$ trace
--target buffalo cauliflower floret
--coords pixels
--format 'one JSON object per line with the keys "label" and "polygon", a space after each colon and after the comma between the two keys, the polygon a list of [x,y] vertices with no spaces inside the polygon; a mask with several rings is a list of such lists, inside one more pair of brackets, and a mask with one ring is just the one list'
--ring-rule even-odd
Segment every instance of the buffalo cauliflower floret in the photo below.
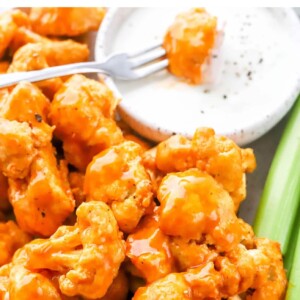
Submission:
{"label": "buffalo cauliflower floret", "polygon": [[28,26],[29,24],[29,20],[27,15],[23,12],[19,10],[10,10],[8,11],[2,12],[0,15],[0,60],[4,55],[6,50],[10,44],[14,36],[16,31],[18,30],[18,26]]}
{"label": "buffalo cauliflower floret", "polygon": [[158,190],[158,199],[161,203],[160,210],[160,228],[165,234],[190,239],[201,240],[202,236],[207,235],[206,239],[218,249],[225,251],[231,249],[241,242],[243,238],[244,230],[235,213],[233,201],[225,189],[212,177],[206,173],[196,169],[190,169],[187,171],[176,173],[171,173],[164,178]]}
{"label": "buffalo cauliflower floret", "polygon": [[203,8],[193,8],[187,12],[179,14],[168,30],[165,36],[163,45],[166,50],[169,61],[169,68],[170,72],[177,76],[182,77],[192,83],[196,84],[201,83],[202,79],[203,66],[207,61],[215,44],[217,21],[216,17],[212,16]]}
{"label": "buffalo cauliflower floret", "polygon": [[171,254],[169,242],[169,237],[164,234],[159,228],[159,218],[156,212],[153,215],[145,216],[133,233],[128,236],[126,242],[126,254],[130,259],[132,263],[142,275],[148,283],[152,282],[167,275],[175,270],[174,260]]}
{"label": "buffalo cauliflower floret", "polygon": [[208,128],[199,128],[195,133],[191,140],[179,135],[173,136],[162,142],[153,150],[149,150],[144,154],[146,162],[147,152],[153,151],[155,158],[155,166],[159,171],[164,173],[180,171],[184,171],[194,167],[206,172],[215,178],[230,194],[235,204],[235,209],[237,210],[241,201],[246,197],[246,188],[245,173],[254,171],[256,165],[255,158],[252,149],[241,149],[231,140],[223,136],[217,136],[213,130]]}
{"label": "buffalo cauliflower floret", "polygon": [[113,212],[122,231],[128,232],[132,232],[137,225],[139,221],[146,211],[152,204],[152,188],[150,180],[141,162],[141,155],[143,151],[139,145],[133,142],[128,141],[103,151],[94,157],[93,161],[88,166],[85,177],[84,189],[87,195],[88,200],[94,200],[106,202],[110,205]]}
{"label": "buffalo cauliflower floret", "polygon": [[[89,51],[86,45],[70,40],[66,40],[62,41],[54,41],[34,43],[29,43],[19,48],[15,53],[11,64],[7,72],[9,73],[16,72],[38,70],[53,66],[61,65],[85,61],[88,59]],[[52,98],[55,92],[58,91],[62,84],[62,81],[59,77],[39,82],[35,84],[50,98]]]}
{"label": "buffalo cauliflower floret", "polygon": [[287,280],[286,275],[283,264],[282,256],[279,243],[269,240],[265,238],[255,238],[255,249],[248,250],[253,258],[256,268],[256,273],[254,278],[254,282],[248,290],[246,300],[258,300],[269,299],[280,300],[284,298],[287,284]]}
{"label": "buffalo cauliflower floret", "polygon": [[0,115],[4,118],[10,120],[15,120],[21,122],[27,122],[32,129],[32,133],[36,138],[35,146],[38,147],[44,146],[51,142],[53,128],[47,124],[47,117],[49,110],[50,106],[50,102],[38,88],[32,84],[27,82],[22,82],[17,85],[12,90],[7,97],[5,97],[1,103],[0,110]]}
{"label": "buffalo cauliflower floret", "polygon": [[139,288],[135,294],[132,300],[163,300],[168,299],[172,300],[193,299],[201,300],[210,299],[216,299],[221,300],[221,295],[219,291],[219,286],[221,285],[222,279],[219,273],[215,270],[212,262],[205,265],[193,268],[183,273],[172,273],[163,278],[156,281],[145,287]]}
{"label": "buffalo cauliflower floret", "polygon": [[30,15],[30,19],[33,30],[38,33],[43,35],[62,36],[76,36],[87,32],[93,30],[97,30],[100,25],[103,18],[105,14],[105,8],[81,7],[72,7],[74,8],[66,7],[45,7],[41,8],[35,7],[37,8],[31,8]]}
{"label": "buffalo cauliflower floret", "polygon": [[15,251],[27,243],[31,240],[30,236],[22,231],[17,225],[14,221],[9,221],[5,223],[0,223],[0,266],[1,266],[10,262],[12,258]]}
{"label": "buffalo cauliflower floret", "polygon": [[55,134],[63,141],[63,146],[66,158],[74,166],[83,171],[95,155],[101,151],[113,145],[118,144],[123,141],[122,133],[112,118],[117,102],[112,93],[104,84],[87,78],[81,75],[74,75],[64,83],[62,87],[55,95],[53,102],[51,103],[50,118],[52,124],[56,126]]}
{"label": "buffalo cauliflower floret", "polygon": [[73,296],[80,295],[92,299],[97,299],[105,295],[117,274],[121,263],[125,257],[125,245],[115,219],[111,210],[105,203],[92,201],[88,203],[82,203],[76,212],[77,216],[77,223],[73,226],[61,226],[50,238],[45,240],[39,239],[33,241],[24,247],[28,257],[26,264],[26,268],[33,270],[49,270],[56,271],[60,290],[64,294],[68,296]]}
{"label": "buffalo cauliflower floret", "polygon": [[0,119],[0,170],[6,177],[13,178],[24,178],[28,173],[32,162],[36,154],[36,150],[34,146],[35,141],[32,130],[28,124],[24,122],[11,121],[1,118]]}
{"label": "buffalo cauliflower floret", "polygon": [[75,206],[71,191],[68,185],[67,176],[67,168],[62,161],[58,168],[53,148],[50,144],[48,147],[41,148],[35,158],[31,166],[28,176],[23,179],[9,179],[9,198],[14,210],[15,215],[18,223],[23,230],[30,233],[45,236],[51,235],[73,211]]}

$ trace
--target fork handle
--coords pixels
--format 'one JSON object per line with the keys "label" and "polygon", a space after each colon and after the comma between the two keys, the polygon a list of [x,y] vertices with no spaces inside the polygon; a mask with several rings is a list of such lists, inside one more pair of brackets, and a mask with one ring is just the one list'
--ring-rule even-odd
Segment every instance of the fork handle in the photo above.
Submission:
{"label": "fork handle", "polygon": [[80,73],[102,73],[107,74],[107,71],[105,71],[104,64],[97,62],[86,62],[82,63],[78,63],[70,64],[59,66],[51,67],[40,70],[21,72],[11,73],[0,75],[0,88],[10,86],[19,83],[20,81],[24,81],[35,82],[62,76],[75,74]]}

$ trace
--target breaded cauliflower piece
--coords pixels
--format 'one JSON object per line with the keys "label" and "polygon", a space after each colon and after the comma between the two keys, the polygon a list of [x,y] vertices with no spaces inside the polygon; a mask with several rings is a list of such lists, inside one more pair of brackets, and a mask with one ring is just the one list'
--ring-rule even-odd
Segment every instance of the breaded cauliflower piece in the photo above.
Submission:
{"label": "breaded cauliflower piece", "polygon": [[14,221],[8,221],[5,223],[0,223],[0,266],[1,266],[10,262],[16,250],[21,247],[27,243],[31,240],[31,237],[20,229]]}
{"label": "breaded cauliflower piece", "polygon": [[220,275],[214,268],[214,264],[211,262],[208,264],[196,267],[183,273],[172,273],[163,278],[158,280],[147,286],[139,288],[135,294],[132,300],[166,300],[164,299],[172,300],[195,299],[199,300],[212,299],[221,300],[221,295],[218,287],[222,284],[222,279]]}
{"label": "breaded cauliflower piece", "polygon": [[52,235],[74,209],[75,203],[67,179],[67,167],[62,160],[57,167],[57,163],[52,145],[50,145],[39,150],[31,166],[29,174],[26,178],[17,180],[9,179],[9,198],[14,210],[17,221],[21,229],[29,233],[45,236]]}
{"label": "breaded cauliflower piece", "polygon": [[26,264],[26,268],[33,270],[49,270],[56,271],[60,289],[62,293],[68,296],[73,296],[80,295],[92,299],[96,299],[104,296],[112,283],[117,276],[120,265],[125,257],[125,243],[122,239],[122,234],[119,230],[115,219],[111,210],[105,203],[92,201],[87,203],[82,203],[76,212],[77,216],[77,223],[73,226],[62,226],[48,239],[43,240],[39,239],[33,241],[24,247],[26,253],[28,257]]}
{"label": "breaded cauliflower piece", "polygon": [[214,245],[219,251],[227,251],[233,248],[243,240],[244,228],[235,213],[233,201],[226,190],[211,176],[204,172],[197,169],[189,169],[187,171],[169,174],[163,179],[158,191],[157,197],[161,204],[160,209],[160,228],[165,234],[190,239],[201,240],[203,235],[206,235],[209,243]]}
{"label": "breaded cauliflower piece", "polygon": [[106,11],[104,8],[100,8],[88,7],[87,8],[79,7],[70,8],[64,7],[44,7],[40,8],[36,7],[37,8],[31,8],[30,17],[31,24],[34,31],[38,33],[43,35],[62,36],[76,36],[87,32],[93,30],[97,30],[101,23]]}
{"label": "breaded cauliflower piece", "polygon": [[253,258],[248,250],[244,246],[240,244],[232,250],[217,257],[214,262],[214,266],[221,276],[222,280],[219,290],[221,294],[224,298],[241,294],[245,292],[250,288],[253,283],[257,269]]}
{"label": "breaded cauliflower piece", "polygon": [[159,228],[159,217],[156,210],[153,215],[145,216],[141,221],[133,233],[128,236],[126,242],[126,256],[130,258],[131,262],[135,266],[142,276],[149,283],[161,278],[175,271],[175,264],[170,249],[170,244],[169,237],[163,234],[163,233]]}
{"label": "breaded cauliflower piece", "polygon": [[[62,41],[53,41],[37,43],[29,43],[18,49],[15,53],[11,64],[7,72],[9,73],[16,72],[38,70],[53,66],[61,65],[85,61],[88,59],[89,51],[86,45],[70,40],[66,40]],[[61,86],[63,82],[59,77],[39,82],[36,85],[51,99]]]}
{"label": "breaded cauliflower piece", "polygon": [[61,296],[59,291],[52,280],[52,274],[45,270],[39,272],[35,270],[30,270],[25,267],[28,260],[28,256],[24,248],[20,248],[15,254],[10,268],[9,275],[9,284],[7,292],[10,300],[33,300],[31,299],[40,300],[62,300]]}
{"label": "breaded cauliflower piece", "polygon": [[0,116],[11,121],[15,120],[21,122],[27,122],[32,129],[32,134],[36,137],[36,141],[35,146],[39,147],[44,146],[51,142],[52,136],[52,132],[54,128],[50,127],[47,123],[47,117],[50,107],[50,102],[38,88],[32,84],[28,82],[22,82],[15,86],[8,96],[4,98],[0,105]]}
{"label": "breaded cauliflower piece", "polygon": [[169,28],[165,36],[163,45],[166,50],[169,61],[169,68],[170,72],[177,76],[182,77],[194,84],[198,84],[202,82],[202,78],[203,66],[207,61],[215,44],[217,29],[217,18],[210,15],[204,8],[194,8],[186,12],[180,14],[176,17],[174,23]]}
{"label": "breaded cauliflower piece", "polygon": [[9,47],[11,54],[13,54],[21,47],[29,43],[43,43],[51,41],[51,40],[45,37],[33,32],[31,29],[24,27],[19,27],[14,34],[13,38],[9,46]]}
{"label": "breaded cauliflower piece", "polygon": [[195,266],[204,264],[210,261],[214,261],[218,254],[214,249],[210,249],[208,245],[204,242],[206,241],[193,240],[177,237],[171,237],[170,240],[169,245],[171,253],[175,261],[178,271],[182,272],[187,270],[187,269]]}
{"label": "breaded cauliflower piece", "polygon": [[107,148],[123,141],[122,133],[112,118],[117,102],[111,90],[107,88],[104,84],[87,78],[81,75],[74,75],[64,83],[61,89],[56,93],[52,103],[49,117],[52,124],[56,126],[55,134],[63,141],[63,146],[66,158],[69,162],[80,170],[85,172],[85,169],[92,159],[94,155]]}
{"label": "breaded cauliflower piece", "polygon": [[86,172],[84,186],[84,190],[87,195],[88,200],[102,201],[109,204],[114,214],[119,226],[122,231],[129,233],[133,231],[146,211],[152,204],[152,200],[153,196],[151,183],[150,179],[141,162],[141,155],[143,151],[140,145],[133,142],[127,141],[119,145],[111,147],[95,156],[89,165]]}
{"label": "breaded cauliflower piece", "polygon": [[137,300],[145,299],[149,300],[166,299],[223,299],[239,299],[237,295],[243,295],[243,299],[263,299],[281,300],[284,296],[287,282],[280,251],[278,243],[270,241],[266,239],[256,239],[255,242],[256,249],[247,250],[245,246],[239,245],[230,251],[219,255],[212,261],[195,266],[182,273],[172,273],[163,278],[158,280],[147,286],[138,289],[133,299]]}
{"label": "breaded cauliflower piece", "polygon": [[282,256],[279,243],[270,240],[265,238],[256,238],[254,244],[255,242],[255,248],[248,251],[252,255],[256,268],[256,273],[254,278],[254,282],[248,290],[246,294],[246,300],[259,300],[270,299],[279,300],[284,299],[285,294],[287,285],[287,280],[286,275],[283,264]]}
{"label": "breaded cauliflower piece", "polygon": [[182,171],[195,167],[206,172],[215,178],[230,194],[235,204],[235,209],[237,210],[241,201],[246,197],[246,188],[245,173],[253,172],[256,166],[255,158],[252,149],[241,149],[231,140],[223,136],[215,135],[214,129],[206,128],[198,128],[191,140],[179,135],[173,136],[159,144],[154,152],[156,152],[155,157],[155,165],[158,170],[165,173],[171,172]]}
{"label": "breaded cauliflower piece", "polygon": [[16,31],[17,31],[19,25],[20,26],[28,26],[29,24],[29,20],[27,15],[23,12],[19,10],[11,10],[0,13],[0,59],[4,56],[5,52],[12,40]]}
{"label": "breaded cauliflower piece", "polygon": [[0,119],[0,170],[6,177],[13,178],[22,178],[26,177],[29,171],[32,162],[36,154],[36,150],[34,146],[35,140],[32,130],[28,124],[24,122],[22,123],[15,121],[11,121],[1,118]]}

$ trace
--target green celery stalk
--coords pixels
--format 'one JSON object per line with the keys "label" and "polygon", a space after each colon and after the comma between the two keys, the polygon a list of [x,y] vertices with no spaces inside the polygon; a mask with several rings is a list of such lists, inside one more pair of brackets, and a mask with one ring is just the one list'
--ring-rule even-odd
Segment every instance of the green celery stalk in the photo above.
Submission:
{"label": "green celery stalk", "polygon": [[295,235],[294,238],[297,239],[296,247],[295,249],[293,263],[291,270],[290,275],[286,297],[286,300],[299,300],[300,294],[300,230],[298,230],[298,235]]}
{"label": "green celery stalk", "polygon": [[267,178],[254,223],[254,230],[256,235],[260,237],[266,237],[278,241],[281,245],[281,249],[284,255],[287,253],[289,241],[299,206],[300,194],[300,98],[299,98],[294,106],[273,159]]}
{"label": "green celery stalk", "polygon": [[[296,220],[295,225],[294,223],[293,227],[290,240],[289,242],[289,246],[286,254],[284,258],[284,265],[287,272],[287,278],[290,278],[291,270],[292,269],[295,252],[296,247],[297,243],[297,239],[298,233],[300,229],[300,218],[298,217],[296,218]],[[299,210],[297,216],[300,216],[299,212],[300,214]]]}

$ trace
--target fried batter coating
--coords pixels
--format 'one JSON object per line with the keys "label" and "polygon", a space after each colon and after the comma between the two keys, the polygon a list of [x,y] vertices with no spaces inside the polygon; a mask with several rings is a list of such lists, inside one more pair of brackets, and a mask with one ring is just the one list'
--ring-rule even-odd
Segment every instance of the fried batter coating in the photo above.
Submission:
{"label": "fried batter coating", "polygon": [[51,275],[49,272],[45,271],[40,272],[28,270],[25,266],[28,259],[27,252],[23,248],[18,250],[14,256],[13,261],[9,274],[9,288],[7,292],[10,300],[33,300],[31,299],[40,300],[61,300],[60,294],[56,287],[52,281]]}
{"label": "fried batter coating", "polygon": [[201,83],[202,79],[203,66],[210,56],[211,51],[215,44],[217,21],[216,17],[209,15],[205,9],[201,8],[193,8],[187,12],[179,14],[168,30],[165,36],[163,45],[166,50],[169,61],[169,68],[170,72],[177,76],[182,77],[194,84],[198,84]]}
{"label": "fried batter coating", "polygon": [[186,271],[187,269],[195,266],[204,264],[210,261],[214,261],[218,254],[215,250],[209,248],[208,245],[203,242],[197,240],[193,240],[176,237],[172,237],[170,240],[170,247],[171,253],[176,263],[177,268],[181,272]]}
{"label": "fried batter coating", "polygon": [[27,82],[21,82],[12,90],[8,97],[4,98],[0,105],[0,115],[4,118],[10,120],[15,120],[21,122],[27,122],[32,128],[33,135],[36,137],[36,141],[35,145],[40,147],[47,145],[51,141],[53,128],[50,127],[47,123],[47,117],[50,106],[50,102],[38,88],[32,84]]}
{"label": "fried batter coating", "polygon": [[120,269],[118,274],[107,291],[107,292],[104,297],[103,297],[99,300],[124,300],[128,299],[127,296],[129,290],[129,286],[128,279],[125,273],[122,269]]}
{"label": "fried batter coating", "polygon": [[95,155],[101,151],[113,145],[118,144],[123,141],[122,133],[112,118],[117,102],[111,91],[103,84],[94,80],[89,79],[81,75],[74,75],[64,83],[61,89],[56,93],[52,103],[49,117],[53,125],[56,126],[55,134],[62,140],[66,158],[69,162],[80,170],[85,172],[85,169]]}
{"label": "fried batter coating", "polygon": [[255,275],[257,271],[254,260],[249,251],[242,245],[238,245],[234,249],[222,256],[223,255],[218,256],[214,262],[215,269],[218,271],[221,276],[222,280],[219,290],[223,297],[235,296],[242,293],[247,291],[253,283]]}
{"label": "fried batter coating", "polygon": [[[38,70],[53,66],[73,63],[86,61],[88,59],[89,51],[86,45],[70,40],[63,41],[52,41],[40,43],[28,43],[17,50],[13,57],[12,62],[8,70],[9,73],[14,72]],[[62,84],[62,80],[59,78],[55,78],[37,83],[37,85],[49,98],[53,97],[54,93],[58,91]]]}
{"label": "fried batter coating", "polygon": [[88,203],[82,203],[76,212],[77,216],[77,222],[75,226],[61,226],[48,240],[37,239],[26,245],[24,248],[28,256],[26,266],[28,269],[37,270],[46,269],[56,271],[61,292],[68,296],[80,295],[92,299],[96,299],[104,296],[117,275],[121,263],[125,257],[125,243],[122,239],[122,235],[119,231],[116,221],[111,210],[105,203],[92,201]]}
{"label": "fried batter coating", "polygon": [[8,181],[6,177],[0,172],[0,210],[1,212],[6,211],[10,208],[10,204],[8,198]]}
{"label": "fried batter coating", "polygon": [[93,200],[102,201],[109,204],[117,220],[119,226],[122,231],[129,233],[133,231],[141,218],[145,213],[147,208],[151,206],[153,196],[151,183],[149,177],[144,168],[141,162],[141,155],[143,151],[139,145],[133,142],[127,141],[121,144],[105,150],[94,157],[92,162],[88,166],[85,177],[84,188],[88,200]]}
{"label": "fried batter coating", "polygon": [[20,26],[28,26],[29,24],[29,20],[27,15],[23,12],[19,10],[10,10],[8,11],[2,12],[0,15],[0,59],[4,56],[5,52],[12,40],[16,31],[17,31],[19,25]]}
{"label": "fried batter coating", "polygon": [[164,178],[158,190],[158,199],[161,203],[160,210],[160,228],[165,234],[190,239],[201,240],[202,235],[207,235],[211,244],[221,251],[228,251],[240,243],[243,238],[244,230],[235,213],[233,201],[229,195],[216,180],[208,174],[197,169],[189,169],[188,171],[176,173],[171,173]]}
{"label": "fried batter coating", "polygon": [[52,145],[40,149],[33,162],[28,176],[22,180],[15,180],[9,179],[9,198],[14,210],[17,221],[22,230],[32,234],[47,236],[51,235],[63,222],[74,209],[75,205],[70,188],[69,189],[67,178],[67,166],[61,161],[58,167],[57,163]]}
{"label": "fried batter coating", "polygon": [[24,27],[19,27],[14,34],[14,36],[10,44],[9,49],[10,47],[10,52],[13,54],[21,47],[29,43],[43,43],[48,42],[51,40],[36,33],[35,33],[28,28]]}
{"label": "fried batter coating", "polygon": [[279,243],[269,240],[265,238],[255,238],[255,245],[256,249],[249,250],[253,258],[257,270],[255,275],[254,282],[247,294],[246,300],[259,300],[270,299],[279,300],[284,299],[287,283],[286,273],[285,272],[282,259],[282,256]]}
{"label": "fried batter coating", "polygon": [[222,279],[219,273],[215,270],[212,262],[208,263],[208,264],[191,269],[183,273],[172,273],[161,279],[156,281],[149,285],[138,289],[133,298],[133,300],[163,300],[167,299],[170,300],[195,299],[199,300],[212,299],[221,300],[221,295],[219,291],[219,286],[221,285]]}
{"label": "fried batter coating", "polygon": [[126,241],[126,254],[145,280],[150,283],[165,276],[170,273],[174,272],[175,270],[174,260],[171,254],[169,237],[163,234],[163,233],[159,228],[159,217],[156,211],[153,215],[145,216],[133,233],[129,235]]}
{"label": "fried batter coating", "polygon": [[24,122],[22,123],[15,121],[11,121],[1,118],[0,119],[0,170],[6,177],[13,178],[24,178],[28,174],[30,166],[36,154],[36,151],[34,145],[35,142],[32,130],[28,124]]}
{"label": "fried batter coating", "polygon": [[30,236],[24,232],[18,227],[16,223],[12,221],[9,221],[5,223],[0,223],[0,266],[1,266],[10,262],[12,258],[15,251],[27,243],[31,240]]}
{"label": "fried batter coating", "polygon": [[199,128],[195,133],[191,141],[181,135],[176,135],[171,137],[157,146],[155,161],[157,169],[165,173],[170,172],[183,171],[188,169],[194,167],[206,172],[215,178],[230,194],[235,204],[235,209],[237,210],[241,201],[245,198],[246,194],[245,172],[253,172],[256,166],[255,158],[252,149],[241,149],[231,140],[223,136],[217,136],[212,128]]}
{"label": "fried batter coating", "polygon": [[[87,45],[76,42],[72,40],[54,41],[49,40],[48,42],[36,43],[29,43],[21,47],[15,54],[13,58],[12,64],[10,65],[9,72],[37,70],[47,67],[56,66],[67,64],[86,61],[88,59],[89,51]],[[43,64],[46,62],[47,66]],[[29,55],[34,56],[30,57]]]}
{"label": "fried batter coating", "polygon": [[58,7],[56,8],[44,7],[42,8],[31,8],[30,17],[31,24],[34,31],[38,33],[43,35],[62,36],[76,36],[87,32],[93,30],[97,30],[100,25],[105,14],[105,8],[94,8],[90,7],[86,8],[81,7],[69,8]]}

